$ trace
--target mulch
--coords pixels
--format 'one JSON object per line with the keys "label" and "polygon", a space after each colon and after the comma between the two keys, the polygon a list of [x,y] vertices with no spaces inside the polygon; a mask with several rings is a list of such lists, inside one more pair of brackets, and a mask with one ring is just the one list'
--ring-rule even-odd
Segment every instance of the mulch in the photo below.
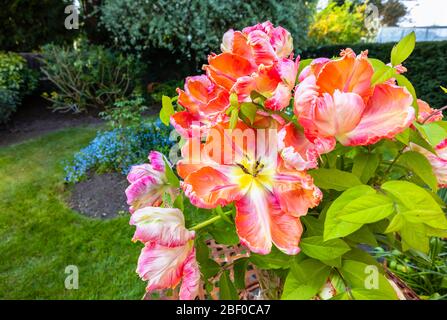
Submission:
{"label": "mulch", "polygon": [[93,174],[86,180],[75,184],[72,188],[70,197],[68,201],[70,207],[74,210],[82,214],[91,218],[102,219],[108,219],[116,217],[122,214],[127,214],[128,210],[128,206],[126,202],[125,189],[129,186],[125,176],[119,173],[106,173],[104,174]]}
{"label": "mulch", "polygon": [[25,98],[21,105],[11,119],[6,125],[0,125],[0,147],[18,143],[34,138],[38,137],[46,133],[62,129],[74,127],[82,125],[99,125],[104,121],[93,115],[84,113],[80,114],[53,112],[49,107],[49,103],[41,97],[37,96],[30,96]]}

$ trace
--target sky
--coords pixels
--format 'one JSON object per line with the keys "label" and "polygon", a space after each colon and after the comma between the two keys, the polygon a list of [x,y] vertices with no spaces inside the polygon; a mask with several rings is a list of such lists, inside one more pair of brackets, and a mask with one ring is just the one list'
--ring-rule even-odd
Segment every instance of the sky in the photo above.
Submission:
{"label": "sky", "polygon": [[[403,0],[402,2],[406,5],[409,10],[409,14],[402,21],[399,25],[404,27],[423,26],[431,26],[435,25],[440,26],[447,26],[447,0]],[[319,0],[318,8],[324,8],[327,4],[329,0]]]}

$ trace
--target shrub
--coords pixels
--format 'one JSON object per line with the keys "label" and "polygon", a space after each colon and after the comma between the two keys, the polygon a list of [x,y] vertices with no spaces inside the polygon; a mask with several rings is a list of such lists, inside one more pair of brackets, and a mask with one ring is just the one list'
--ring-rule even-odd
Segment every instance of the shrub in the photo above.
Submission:
{"label": "shrub", "polygon": [[234,0],[223,1],[209,0],[183,0],[179,1],[153,0],[105,0],[102,6],[101,22],[111,34],[116,43],[122,50],[143,53],[149,50],[167,49],[186,58],[185,60],[194,60],[198,66],[205,60],[208,52],[218,50],[223,32],[230,28],[238,29],[251,24],[268,20],[275,24],[280,24],[290,31],[298,48],[303,47],[305,43],[309,20],[312,14],[316,1],[294,1],[260,0],[245,2]]}
{"label": "shrub", "polygon": [[104,110],[112,106],[114,102],[129,96],[137,86],[141,67],[136,59],[130,55],[126,56],[114,52],[101,46],[89,45],[85,41],[81,41],[73,47],[63,47],[55,45],[47,45],[43,48],[44,64],[41,70],[56,87],[57,91],[49,93],[44,93],[44,97],[53,102],[53,110],[83,112],[93,108]]}
{"label": "shrub", "polygon": [[104,120],[108,121],[113,128],[135,127],[142,123],[143,119],[142,114],[148,108],[144,105],[145,100],[140,94],[136,94],[128,99],[123,99],[118,101],[114,103],[114,107],[106,111],[100,113],[100,115]]}
{"label": "shrub", "polygon": [[167,96],[171,97],[177,95],[176,89],[178,88],[182,88],[184,82],[181,80],[170,80],[165,82],[159,83],[155,83],[152,87],[150,91],[150,95],[153,101],[157,102],[161,102],[162,100],[162,96]]}
{"label": "shrub", "polygon": [[10,116],[16,109],[16,108],[21,102],[24,96],[30,94],[37,87],[38,77],[36,71],[32,70],[28,67],[25,59],[18,54],[14,53],[0,53],[0,88],[1,92],[0,97],[0,123],[4,123],[8,121]]}
{"label": "shrub", "polygon": [[86,177],[87,173],[92,170],[100,172],[115,171],[126,174],[131,166],[145,161],[150,150],[157,150],[167,155],[174,142],[169,140],[170,128],[163,125],[158,121],[153,123],[147,123],[138,128],[131,127],[123,128],[117,128],[110,131],[99,131],[97,135],[87,147],[76,153],[73,160],[65,166],[65,170],[66,176],[64,181],[72,183],[79,181]]}
{"label": "shrub", "polygon": [[326,8],[316,14],[315,20],[311,25],[309,29],[309,36],[313,42],[320,44],[354,43],[360,42],[361,38],[365,36],[367,32],[364,21],[364,15],[366,4],[355,6],[352,2],[348,1],[340,6],[335,2],[330,3]]}
{"label": "shrub", "polygon": [[74,1],[62,0],[14,0],[12,1],[2,1],[0,13],[0,50],[15,51],[31,51],[50,41],[61,43],[71,40],[78,33],[74,30],[69,30],[64,27],[64,21],[67,15],[63,12],[65,7]]}
{"label": "shrub", "polygon": [[[407,77],[412,83],[416,90],[418,97],[426,101],[434,108],[440,108],[447,104],[447,95],[438,87],[442,85],[446,88],[447,82],[447,55],[444,53],[447,52],[447,40],[440,42],[417,42],[413,53],[404,64],[408,69]],[[369,43],[365,44],[354,44],[334,45],[315,47],[307,49],[302,55],[302,57],[309,58],[313,58],[325,56],[338,56],[341,49],[349,47],[358,52],[368,49],[370,57],[389,62],[390,59],[389,54],[394,44],[389,43],[378,44]]]}

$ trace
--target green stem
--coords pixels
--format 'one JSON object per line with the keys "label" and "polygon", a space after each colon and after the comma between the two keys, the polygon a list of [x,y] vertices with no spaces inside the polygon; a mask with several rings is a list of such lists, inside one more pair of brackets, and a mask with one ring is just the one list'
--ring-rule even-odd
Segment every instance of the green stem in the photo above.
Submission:
{"label": "green stem", "polygon": [[[196,231],[214,223],[219,220],[222,219],[222,216],[218,215],[217,216],[213,216],[213,217],[200,223],[199,223],[191,228],[190,229],[190,230],[194,230]],[[231,213],[233,211],[229,210],[231,211],[224,212],[225,215],[227,215]]]}
{"label": "green stem", "polygon": [[385,175],[389,174],[392,168],[403,153],[403,152],[406,148],[407,147],[406,145],[402,147],[403,148],[399,150],[398,154],[390,164],[386,171],[384,173]]}

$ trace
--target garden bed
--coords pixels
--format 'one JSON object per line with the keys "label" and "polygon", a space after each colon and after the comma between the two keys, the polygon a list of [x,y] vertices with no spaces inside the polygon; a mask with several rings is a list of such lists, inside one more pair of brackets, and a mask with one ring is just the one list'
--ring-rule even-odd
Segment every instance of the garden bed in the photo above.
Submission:
{"label": "garden bed", "polygon": [[128,208],[124,191],[128,184],[125,176],[119,173],[107,173],[99,175],[97,174],[91,175],[87,180],[74,184],[72,192],[69,200],[69,204],[72,209],[88,217],[100,219],[108,219],[116,217],[121,213],[127,212]]}
{"label": "garden bed", "polygon": [[81,125],[97,125],[103,123],[102,120],[89,114],[83,114],[61,113],[51,111],[48,107],[48,102],[39,96],[31,96],[25,98],[22,105],[18,109],[18,110],[12,117],[10,122],[6,125],[0,125],[0,146],[5,146],[17,143],[40,136],[45,133],[65,128],[75,127]]}

